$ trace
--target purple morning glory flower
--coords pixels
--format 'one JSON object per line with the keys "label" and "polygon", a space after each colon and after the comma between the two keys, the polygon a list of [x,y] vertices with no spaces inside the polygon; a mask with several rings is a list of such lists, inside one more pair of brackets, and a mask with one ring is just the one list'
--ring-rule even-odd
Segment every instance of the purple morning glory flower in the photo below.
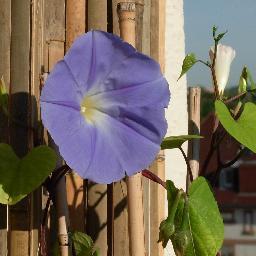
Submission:
{"label": "purple morning glory flower", "polygon": [[58,146],[61,154],[69,166],[73,169],[82,177],[100,183],[108,183],[119,180],[126,175],[131,175],[148,166],[154,159],[160,148],[160,144],[167,130],[167,125],[164,115],[164,109],[168,104],[170,96],[167,82],[161,73],[159,65],[152,59],[138,52],[130,45],[124,42],[118,37],[108,33],[99,31],[90,31],[77,39],[62,60],[58,62],[49,76],[42,91],[41,100],[42,119],[45,126]]}

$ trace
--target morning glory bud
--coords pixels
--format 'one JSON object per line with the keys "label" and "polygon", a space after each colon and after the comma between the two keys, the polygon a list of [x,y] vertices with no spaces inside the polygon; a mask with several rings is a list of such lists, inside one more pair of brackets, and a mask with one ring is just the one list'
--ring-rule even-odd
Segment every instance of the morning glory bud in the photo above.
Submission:
{"label": "morning glory bud", "polygon": [[162,242],[163,247],[165,248],[168,242],[171,238],[175,231],[175,226],[173,222],[167,219],[163,221],[162,221],[159,228],[160,232],[159,233],[159,238],[158,242]]}
{"label": "morning glory bud", "polygon": [[[231,63],[233,60],[235,56],[235,51],[232,47],[220,44],[218,44],[217,48],[217,52],[215,66],[215,72],[218,86],[219,94],[222,96],[228,80],[230,69]],[[211,47],[209,53],[211,61],[212,63],[213,61],[214,51],[214,47]]]}

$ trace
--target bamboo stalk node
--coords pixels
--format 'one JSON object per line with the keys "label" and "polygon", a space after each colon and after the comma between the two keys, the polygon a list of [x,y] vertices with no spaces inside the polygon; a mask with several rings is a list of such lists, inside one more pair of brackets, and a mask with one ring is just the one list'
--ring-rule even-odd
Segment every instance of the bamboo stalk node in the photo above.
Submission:
{"label": "bamboo stalk node", "polygon": [[119,23],[123,21],[128,21],[135,22],[136,19],[135,18],[127,17],[125,18],[121,18],[119,19]]}
{"label": "bamboo stalk node", "polygon": [[160,150],[159,154],[157,155],[156,160],[157,162],[161,162],[165,161],[165,155],[163,150]]}
{"label": "bamboo stalk node", "polygon": [[58,241],[60,246],[69,246],[69,238],[67,234],[59,234],[58,237]]}

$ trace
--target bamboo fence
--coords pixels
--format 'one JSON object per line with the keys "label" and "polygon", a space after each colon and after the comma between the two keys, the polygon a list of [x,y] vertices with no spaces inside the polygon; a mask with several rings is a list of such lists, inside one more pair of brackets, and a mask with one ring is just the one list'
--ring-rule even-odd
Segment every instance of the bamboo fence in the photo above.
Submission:
{"label": "bamboo fence", "polygon": [[[12,95],[11,106],[13,116],[22,122],[27,123],[31,119],[32,127],[28,130],[23,127],[11,126],[10,142],[20,157],[25,154],[31,146],[36,146],[42,142],[38,121],[40,117],[39,101],[40,90],[46,76],[58,60],[62,59],[66,51],[77,36],[91,29],[105,30],[120,35],[119,22],[117,11],[118,0],[0,0],[0,29],[1,33],[0,48],[0,74],[4,79]],[[81,180],[79,176],[72,172],[66,176],[67,200],[69,211],[69,229],[83,231],[91,235],[102,255],[114,255],[121,256],[135,255],[131,249],[134,243],[129,237],[128,222],[129,224],[128,211],[129,194],[127,200],[127,184],[124,180],[108,186]],[[16,205],[9,207],[0,205],[0,256],[10,255],[15,256],[31,256],[38,255],[39,245],[42,240],[40,236],[40,227],[48,196],[44,190],[40,188]],[[134,4],[134,34],[131,43],[135,45],[138,50],[150,55],[158,61],[164,72],[165,44],[165,0],[139,0],[135,1],[122,1]],[[161,245],[157,243],[159,225],[164,216],[164,210],[165,192],[163,188],[151,183],[143,178],[139,177],[139,186],[143,185],[143,202],[145,234],[141,255],[163,256],[163,250]],[[57,238],[57,225],[54,210],[52,206],[47,222],[46,239],[45,243],[48,250],[48,255],[52,255],[52,249]],[[164,166],[164,155],[161,151],[156,160],[151,167],[157,175],[164,179],[165,175]],[[129,41],[130,33],[122,35],[124,39]],[[1,135],[1,141],[8,141],[8,136]],[[47,144],[49,140],[44,131],[44,140]],[[32,107],[32,114],[28,111],[30,103]],[[139,235],[139,239],[144,236],[144,231]]]}

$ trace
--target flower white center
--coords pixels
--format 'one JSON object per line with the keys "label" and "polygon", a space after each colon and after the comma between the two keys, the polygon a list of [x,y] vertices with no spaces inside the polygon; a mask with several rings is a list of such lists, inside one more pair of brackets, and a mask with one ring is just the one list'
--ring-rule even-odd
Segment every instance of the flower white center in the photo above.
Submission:
{"label": "flower white center", "polygon": [[81,112],[84,113],[85,113],[87,108],[86,107],[81,105]]}
{"label": "flower white center", "polygon": [[81,102],[80,107],[80,111],[82,115],[83,115],[86,120],[86,121],[91,123],[93,122],[93,118],[95,111],[94,109],[95,105],[92,100],[88,97],[85,97]]}

